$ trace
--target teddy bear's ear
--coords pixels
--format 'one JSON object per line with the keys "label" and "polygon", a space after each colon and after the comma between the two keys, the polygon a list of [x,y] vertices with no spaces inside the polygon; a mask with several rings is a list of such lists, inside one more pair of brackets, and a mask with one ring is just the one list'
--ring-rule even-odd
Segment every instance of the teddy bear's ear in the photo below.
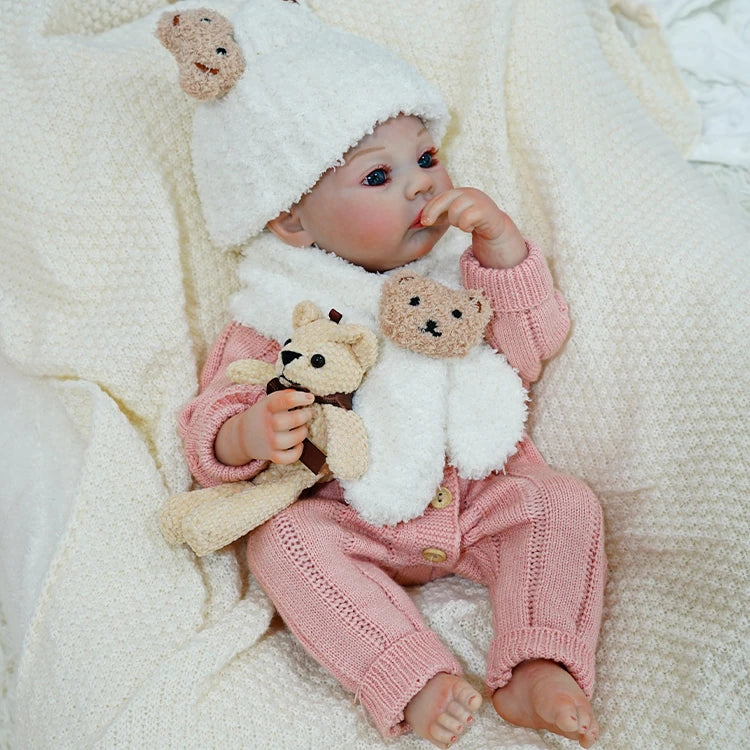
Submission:
{"label": "teddy bear's ear", "polygon": [[484,317],[488,322],[492,315],[492,308],[485,294],[480,290],[475,290],[467,290],[469,296],[469,300],[475,305],[480,317]]}
{"label": "teddy bear's ear", "polygon": [[172,12],[164,12],[158,21],[155,34],[161,42],[169,51],[174,53],[176,51],[175,36],[173,32],[174,27],[179,26],[180,22],[180,14]]}
{"label": "teddy bear's ear", "polygon": [[377,338],[374,332],[369,329],[363,327],[358,338],[352,345],[353,352],[364,370],[368,370],[374,365],[377,358],[378,348]]}
{"label": "teddy bear's ear", "polygon": [[293,316],[293,328],[299,328],[323,317],[316,305],[311,300],[304,300],[297,304],[294,309]]}
{"label": "teddy bear's ear", "polygon": [[384,289],[397,287],[399,284],[411,281],[417,277],[413,272],[406,270],[400,270],[395,273],[385,281],[383,287]]}
{"label": "teddy bear's ear", "polygon": [[357,325],[340,325],[335,329],[331,331],[330,340],[337,342],[348,344],[363,370],[368,370],[376,362],[378,348],[377,337],[373,331],[363,326]]}

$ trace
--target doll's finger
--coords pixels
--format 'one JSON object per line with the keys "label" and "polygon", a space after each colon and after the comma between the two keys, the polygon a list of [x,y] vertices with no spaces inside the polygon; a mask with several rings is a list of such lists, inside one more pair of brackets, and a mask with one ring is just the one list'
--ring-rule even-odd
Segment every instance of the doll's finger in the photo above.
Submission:
{"label": "doll's finger", "polygon": [[307,424],[313,416],[313,410],[309,407],[299,407],[292,410],[273,412],[271,415],[271,427],[273,431],[279,433],[286,432]]}
{"label": "doll's finger", "polygon": [[271,453],[269,458],[274,464],[289,465],[299,460],[302,454],[303,448],[301,443],[292,448],[285,450],[278,450]]}
{"label": "doll's finger", "polygon": [[287,451],[296,447],[301,444],[308,435],[308,428],[304,425],[294,429],[282,432],[278,432],[273,434],[270,441],[272,451]]}
{"label": "doll's finger", "polygon": [[422,211],[420,220],[422,225],[429,226],[435,223],[440,216],[447,213],[452,202],[456,200],[461,194],[460,190],[452,189],[439,194],[426,203]]}
{"label": "doll's finger", "polygon": [[268,407],[270,411],[275,413],[288,411],[303,406],[308,406],[314,401],[314,397],[311,393],[289,389],[275,392],[268,396]]}
{"label": "doll's finger", "polygon": [[455,226],[466,232],[472,232],[484,219],[484,215],[481,208],[477,206],[473,199],[465,195],[457,197],[450,205],[447,214],[449,223],[453,226]]}

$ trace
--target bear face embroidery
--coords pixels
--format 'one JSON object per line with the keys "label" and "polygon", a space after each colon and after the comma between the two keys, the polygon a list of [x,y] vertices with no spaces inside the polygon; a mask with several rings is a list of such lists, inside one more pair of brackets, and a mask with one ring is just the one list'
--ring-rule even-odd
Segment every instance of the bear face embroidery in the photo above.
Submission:
{"label": "bear face embroidery", "polygon": [[435,357],[463,357],[482,340],[485,329],[492,316],[491,305],[480,290],[455,290],[428,278],[404,270],[388,278],[383,285],[380,301],[379,321],[381,329],[386,336],[399,345],[416,352]]}
{"label": "bear face embroidery", "polygon": [[200,8],[175,13],[167,12],[162,15],[157,26],[156,35],[162,43],[174,56],[178,63],[180,85],[186,93],[200,100],[218,98],[226,94],[243,74],[245,67],[243,53],[234,38],[234,31],[231,22],[216,11]]}

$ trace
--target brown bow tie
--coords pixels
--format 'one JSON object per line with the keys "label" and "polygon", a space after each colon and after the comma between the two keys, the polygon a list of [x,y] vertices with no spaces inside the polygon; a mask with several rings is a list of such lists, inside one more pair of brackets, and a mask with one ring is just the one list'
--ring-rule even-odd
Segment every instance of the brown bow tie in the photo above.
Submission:
{"label": "brown bow tie", "polygon": [[[326,454],[314,445],[308,438],[303,441],[303,450],[300,460],[305,466],[315,474],[318,474],[326,459]],[[352,393],[335,393],[324,396],[315,396],[316,403],[333,405],[348,410],[352,410]],[[277,376],[266,384],[266,393],[269,394],[280,390],[291,389],[308,393],[308,389],[295,385],[285,385]]]}

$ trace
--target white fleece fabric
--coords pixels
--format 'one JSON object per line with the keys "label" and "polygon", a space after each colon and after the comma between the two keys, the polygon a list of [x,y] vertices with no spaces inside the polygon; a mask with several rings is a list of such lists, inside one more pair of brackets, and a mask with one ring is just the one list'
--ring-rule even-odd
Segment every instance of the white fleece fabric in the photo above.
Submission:
{"label": "white fleece fabric", "polygon": [[[304,0],[293,3],[276,0],[248,0],[231,15],[236,40],[242,50],[247,65],[243,76],[223,98],[199,103],[195,110],[192,155],[197,186],[210,237],[220,245],[240,245],[260,231],[268,221],[293,205],[325,171],[341,163],[342,155],[373,130],[375,125],[401,113],[420,115],[437,144],[442,140],[449,119],[440,94],[420,76],[414,66],[363,37],[344,33],[312,14]],[[330,51],[326,55],[310,54],[316,48]]]}
{"label": "white fleece fabric", "polygon": [[[377,525],[392,525],[420,516],[433,498],[443,474],[446,457],[463,478],[478,479],[501,470],[523,436],[527,410],[527,394],[519,376],[503,356],[482,342],[464,357],[435,358],[406,349],[381,335],[377,360],[354,395],[353,407],[362,419],[368,434],[369,463],[362,477],[342,482],[346,499],[364,519]],[[232,299],[230,307],[235,320],[281,342],[288,337],[294,302],[309,297],[320,310],[337,309],[348,322],[363,324],[377,332],[381,287],[390,274],[374,274],[320,249],[289,247],[268,231],[254,241],[239,266],[241,289]],[[467,240],[462,232],[451,232],[424,258],[408,266],[415,273],[440,277],[456,288],[460,288],[459,259]]]}
{"label": "white fleece fabric", "polygon": [[[0,351],[24,384],[17,388],[35,430],[25,430],[17,409],[0,415],[0,431],[29,449],[2,454],[1,516],[25,511],[36,539],[2,537],[3,571],[42,539],[47,548],[0,593],[4,663],[0,738],[15,749],[245,747],[271,750],[425,748],[413,735],[384,742],[352,698],[310,659],[279,622],[244,566],[238,545],[204,559],[166,545],[157,530],[157,511],[168,493],[189,488],[189,477],[175,428],[178,407],[193,395],[206,349],[228,319],[229,296],[237,289],[236,258],[209,243],[190,167],[191,103],[179,89],[174,62],[153,36],[161,0],[13,0],[0,15],[0,108],[3,120],[0,229]],[[551,465],[588,480],[604,504],[609,572],[595,696],[603,749],[745,747],[748,722],[748,434],[749,236],[721,194],[683,158],[700,131],[697,115],[648,16],[631,13],[642,34],[624,35],[621,12],[601,0],[503,2],[423,0],[313,0],[311,9],[325,19],[387,43],[419,68],[445,94],[452,117],[442,150],[456,183],[485,188],[544,250],[574,319],[571,337],[532,392],[530,434]],[[458,655],[473,683],[480,686],[492,629],[485,589],[451,578],[411,592],[427,621]],[[463,749],[571,747],[568,741],[502,723],[486,703],[460,744]],[[33,476],[49,470],[61,477],[61,497],[45,496]],[[71,453],[75,463],[63,472],[55,459]]]}

